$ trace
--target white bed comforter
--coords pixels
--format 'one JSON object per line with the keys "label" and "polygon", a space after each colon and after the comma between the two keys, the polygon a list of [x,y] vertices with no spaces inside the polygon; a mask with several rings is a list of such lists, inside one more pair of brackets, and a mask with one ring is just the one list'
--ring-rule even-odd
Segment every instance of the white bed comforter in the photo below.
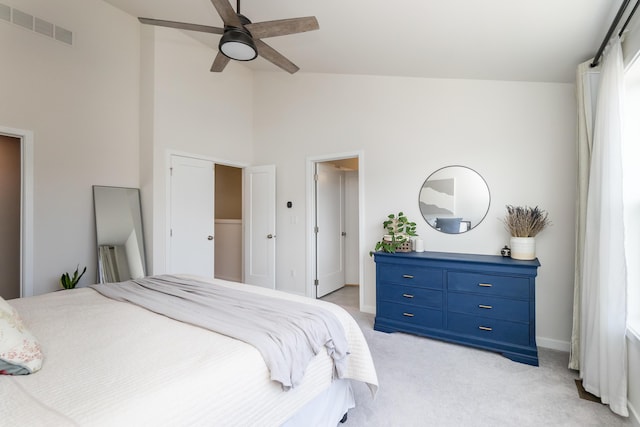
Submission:
{"label": "white bed comforter", "polygon": [[[333,366],[331,358],[324,352],[313,358],[300,386],[285,392],[278,383],[269,380],[269,372],[259,352],[251,346],[240,341],[158,315],[137,306],[109,299],[90,289],[83,288],[10,301],[42,346],[45,358],[42,370],[32,375],[17,377],[0,376],[0,426],[207,426],[218,425],[233,426],[278,426],[331,384]],[[367,344],[355,320],[342,308],[325,302],[251,286],[215,280],[224,286],[241,287],[253,292],[321,306],[335,314],[343,325],[350,346],[346,377],[368,383],[374,392],[377,387],[377,377]]]}
{"label": "white bed comforter", "polygon": [[248,343],[259,350],[270,372],[271,379],[281,383],[285,390],[295,387],[301,382],[308,363],[320,352],[328,352],[333,359],[336,376],[341,379],[348,354],[348,345],[343,327],[333,314],[319,307],[243,291],[239,286],[231,288],[206,281],[188,279],[183,276],[160,275],[121,282],[90,286],[103,295],[118,301],[126,301],[173,319],[210,330]]}

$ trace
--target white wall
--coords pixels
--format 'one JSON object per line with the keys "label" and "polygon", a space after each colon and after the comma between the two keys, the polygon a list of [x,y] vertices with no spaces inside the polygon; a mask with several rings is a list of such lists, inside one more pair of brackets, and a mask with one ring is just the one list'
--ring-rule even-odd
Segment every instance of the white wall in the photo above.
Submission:
{"label": "white wall", "polygon": [[0,104],[0,125],[34,132],[34,292],[38,294],[59,288],[58,279],[63,272],[75,270],[77,264],[89,267],[80,284],[93,283],[96,278],[97,257],[91,186],[95,184],[134,187],[138,187],[139,137],[138,133],[139,69],[139,26],[136,19],[99,0],[5,0],[3,3],[73,31],[74,45],[70,46],[0,20],[0,37],[2,97]]}
{"label": "white wall", "polygon": [[[572,318],[575,178],[575,109],[573,84],[558,84],[309,74],[261,73],[255,75],[254,110],[254,156],[262,162],[277,164],[277,206],[284,206],[287,200],[294,200],[294,211],[286,214],[305,218],[305,164],[307,157],[362,150],[364,154],[360,172],[365,188],[365,208],[364,224],[366,246],[360,255],[365,263],[363,310],[373,311],[375,307],[375,266],[368,254],[380,237],[383,219],[391,212],[403,211],[418,224],[418,234],[424,239],[426,250],[497,254],[509,237],[500,220],[507,204],[538,205],[549,212],[553,225],[537,238],[537,254],[542,264],[537,281],[537,321],[539,344],[568,349]],[[473,231],[459,235],[442,234],[428,227],[419,214],[418,193],[424,179],[436,169],[452,163],[472,167],[485,178],[491,190],[491,206],[485,221]],[[307,223],[290,224],[280,210],[278,218],[277,267],[279,289],[304,294],[304,276],[290,277],[289,271],[305,271]]]}
{"label": "white wall", "polygon": [[[143,181],[148,194],[143,200],[143,210],[154,213],[145,225],[148,240],[152,235],[152,242],[147,246],[151,272],[158,274],[166,271],[167,201],[168,169],[167,157],[170,152],[196,155],[224,163],[239,164],[250,164],[252,160],[253,116],[253,74],[246,68],[232,61],[223,73],[213,73],[209,71],[216,53],[177,30],[149,27],[143,29],[143,70],[143,104],[152,111],[143,112],[142,139],[147,163],[151,157],[154,164],[143,166]],[[148,86],[149,80],[153,80],[153,86]]]}

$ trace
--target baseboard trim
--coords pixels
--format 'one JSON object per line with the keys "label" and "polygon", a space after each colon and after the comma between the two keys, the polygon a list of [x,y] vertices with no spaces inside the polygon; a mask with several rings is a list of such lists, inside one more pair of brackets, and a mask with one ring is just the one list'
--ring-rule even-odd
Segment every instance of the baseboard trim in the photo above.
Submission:
{"label": "baseboard trim", "polygon": [[537,346],[541,347],[561,351],[566,352],[570,352],[570,343],[565,341],[556,340],[548,338],[540,337],[536,337]]}
{"label": "baseboard trim", "polygon": [[366,313],[374,314],[376,313],[375,306],[368,306],[364,305],[360,307],[360,311]]}
{"label": "baseboard trim", "polygon": [[241,277],[233,276],[227,276],[223,274],[224,275],[216,275],[215,278],[218,279],[227,281],[240,283],[242,282]]}
{"label": "baseboard trim", "polygon": [[635,409],[632,404],[628,400],[629,417],[632,422],[633,427],[640,427],[640,415]]}

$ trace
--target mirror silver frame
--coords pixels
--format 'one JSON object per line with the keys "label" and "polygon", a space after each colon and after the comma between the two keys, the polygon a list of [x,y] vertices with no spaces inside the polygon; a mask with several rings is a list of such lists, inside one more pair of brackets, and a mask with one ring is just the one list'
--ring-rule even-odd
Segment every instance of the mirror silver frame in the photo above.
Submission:
{"label": "mirror silver frame", "polygon": [[146,258],[142,220],[140,192],[139,188],[116,187],[93,185],[93,191],[98,267],[98,283],[118,282],[146,276]]}
{"label": "mirror silver frame", "polygon": [[485,218],[489,210],[491,199],[489,187],[485,179],[476,171],[468,167],[459,165],[452,165],[440,168],[427,177],[420,189],[418,201],[420,212],[427,223],[435,230],[449,234],[458,234],[467,232],[478,226]]}

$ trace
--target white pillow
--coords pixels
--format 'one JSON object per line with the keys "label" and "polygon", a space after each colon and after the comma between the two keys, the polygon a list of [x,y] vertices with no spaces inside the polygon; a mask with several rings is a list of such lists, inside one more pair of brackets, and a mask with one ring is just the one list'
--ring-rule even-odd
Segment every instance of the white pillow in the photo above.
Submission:
{"label": "white pillow", "polygon": [[21,375],[33,373],[39,370],[42,365],[43,355],[39,344],[35,338],[26,328],[14,307],[10,305],[0,296],[0,374],[11,375]]}

